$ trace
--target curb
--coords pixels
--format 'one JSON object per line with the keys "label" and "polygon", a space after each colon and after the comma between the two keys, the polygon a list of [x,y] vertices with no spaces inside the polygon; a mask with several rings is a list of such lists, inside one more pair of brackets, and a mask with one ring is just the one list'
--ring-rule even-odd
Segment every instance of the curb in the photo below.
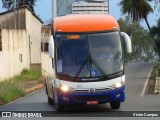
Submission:
{"label": "curb", "polygon": [[26,89],[25,90],[26,93],[30,93],[40,89],[44,87],[44,85],[42,84],[38,84],[40,85],[37,85],[33,87]]}

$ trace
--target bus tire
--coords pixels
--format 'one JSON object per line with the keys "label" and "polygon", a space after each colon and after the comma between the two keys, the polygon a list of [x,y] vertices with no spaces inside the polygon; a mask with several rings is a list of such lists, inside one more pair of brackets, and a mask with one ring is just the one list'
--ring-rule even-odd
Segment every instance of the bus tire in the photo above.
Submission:
{"label": "bus tire", "polygon": [[46,79],[45,80],[45,91],[48,96],[48,92]]}
{"label": "bus tire", "polygon": [[64,105],[59,105],[56,100],[54,95],[54,105],[57,112],[63,112],[64,110]]}
{"label": "bus tire", "polygon": [[112,109],[119,109],[120,107],[121,102],[111,102],[110,105]]}
{"label": "bus tire", "polygon": [[54,103],[53,99],[51,99],[48,95],[48,103],[49,105],[53,105]]}

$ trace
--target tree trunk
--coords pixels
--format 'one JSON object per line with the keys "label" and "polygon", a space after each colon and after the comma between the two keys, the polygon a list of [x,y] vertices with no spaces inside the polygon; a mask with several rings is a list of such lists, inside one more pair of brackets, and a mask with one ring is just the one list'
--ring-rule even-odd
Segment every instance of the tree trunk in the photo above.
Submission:
{"label": "tree trunk", "polygon": [[146,17],[144,17],[145,21],[150,32],[151,34],[151,28]]}

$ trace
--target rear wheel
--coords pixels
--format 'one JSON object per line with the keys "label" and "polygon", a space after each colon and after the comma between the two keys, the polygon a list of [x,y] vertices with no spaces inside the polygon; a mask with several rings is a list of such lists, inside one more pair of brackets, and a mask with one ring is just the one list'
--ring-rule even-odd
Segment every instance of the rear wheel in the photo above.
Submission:
{"label": "rear wheel", "polygon": [[51,99],[48,95],[48,104],[50,105],[54,105],[54,103],[53,99]]}
{"label": "rear wheel", "polygon": [[121,102],[111,102],[110,105],[112,109],[119,109],[120,107]]}

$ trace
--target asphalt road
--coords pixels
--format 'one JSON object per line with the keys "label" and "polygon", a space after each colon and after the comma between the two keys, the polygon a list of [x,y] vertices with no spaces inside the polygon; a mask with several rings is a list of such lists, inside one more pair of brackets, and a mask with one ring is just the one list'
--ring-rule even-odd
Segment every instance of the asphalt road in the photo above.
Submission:
{"label": "asphalt road", "polygon": [[[145,91],[145,84],[149,73],[154,64],[146,63],[140,63],[136,64],[129,64],[126,68],[126,100],[125,102],[121,104],[121,106],[120,110],[115,110],[121,114],[121,111],[160,111],[160,95],[149,95],[145,94],[144,89]],[[18,100],[14,102],[0,107],[0,111],[55,111],[54,106],[49,106],[47,102],[47,97],[43,89],[36,92]],[[90,116],[92,117],[87,118],[88,120],[90,119],[92,120],[97,118],[93,117],[94,116],[100,117],[99,119],[105,119],[105,117],[101,117],[99,116],[103,115],[106,116],[110,114],[109,111],[111,111],[110,105],[108,104],[104,104],[106,105],[85,106],[67,106],[66,111],[67,109],[67,113],[62,114],[68,115],[68,117],[62,118],[58,117],[54,119],[69,119],[71,120],[75,118],[74,117],[70,118],[69,117],[74,115],[86,117],[85,116]],[[122,119],[117,117],[113,119]],[[130,118],[131,120],[135,118]],[[129,119],[127,118],[122,118],[125,119]],[[48,118],[46,119],[50,119],[52,118]],[[160,119],[160,116],[159,118],[156,119]],[[112,119],[114,118],[109,118]]]}

